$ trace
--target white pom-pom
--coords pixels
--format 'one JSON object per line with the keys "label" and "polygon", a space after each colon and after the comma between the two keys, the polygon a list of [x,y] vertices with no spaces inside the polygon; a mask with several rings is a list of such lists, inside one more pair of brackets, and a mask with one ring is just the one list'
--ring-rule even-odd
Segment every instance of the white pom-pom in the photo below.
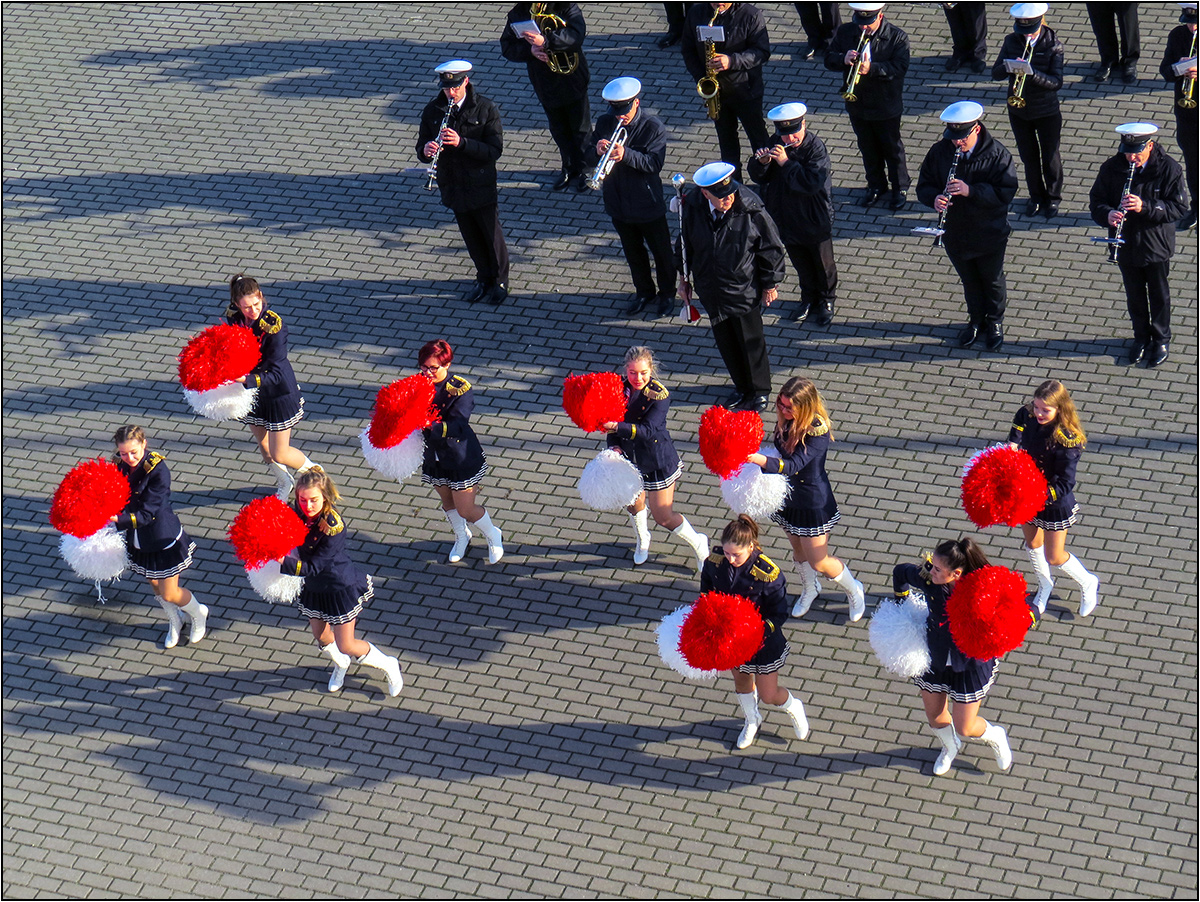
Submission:
{"label": "white pom-pom", "polygon": [[252,586],[261,597],[272,603],[291,604],[299,597],[305,578],[281,573],[277,562],[270,561],[258,568],[245,570]]}
{"label": "white pom-pom", "polygon": [[632,504],[643,489],[642,479],[638,470],[617,449],[607,448],[586,465],[579,480],[578,489],[581,498],[588,507],[600,511],[619,511]]}
{"label": "white pom-pom", "polygon": [[1005,447],[1008,443],[999,443],[975,452],[965,461],[959,478],[965,478],[979,458],[985,454],[997,448]]}
{"label": "white pom-pom", "polygon": [[764,520],[783,506],[790,491],[789,481],[784,475],[763,473],[758,465],[745,463],[733,475],[721,481],[722,496],[734,514],[746,514],[756,520]]}
{"label": "white pom-pom", "polygon": [[60,539],[60,554],[76,574],[85,580],[101,582],[116,579],[128,565],[126,545],[123,536],[110,524],[83,540],[69,534],[63,534]]}
{"label": "white pom-pom", "polygon": [[424,436],[420,430],[415,430],[399,443],[389,448],[379,448],[370,442],[369,427],[362,431],[360,438],[363,453],[369,465],[383,475],[401,481],[411,476],[422,466],[424,454]]}
{"label": "white pom-pom", "polygon": [[901,603],[886,601],[878,606],[870,621],[868,633],[871,646],[883,667],[890,672],[906,679],[921,675],[930,669],[931,661],[926,634],[927,604],[923,595],[914,591]]}
{"label": "white pom-pom", "polygon": [[680,649],[681,627],[694,606],[686,605],[666,616],[660,623],[656,630],[657,640],[660,657],[668,666],[688,679],[701,680],[713,679],[719,675],[719,670],[701,670],[693,667],[687,662]]}
{"label": "white pom-pom", "polygon": [[198,392],[184,388],[183,393],[190,407],[198,414],[206,418],[218,421],[236,420],[248,415],[254,407],[259,388],[246,388],[243,384],[230,381],[210,390]]}

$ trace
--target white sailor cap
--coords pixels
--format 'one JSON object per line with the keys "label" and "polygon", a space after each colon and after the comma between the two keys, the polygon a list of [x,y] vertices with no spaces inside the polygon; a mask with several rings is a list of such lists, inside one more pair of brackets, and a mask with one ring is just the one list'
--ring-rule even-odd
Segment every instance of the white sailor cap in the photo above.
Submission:
{"label": "white sailor cap", "polygon": [[858,2],[848,4],[853,13],[853,23],[856,25],[866,25],[874,22],[884,7],[885,3]]}
{"label": "white sailor cap", "polygon": [[1017,33],[1027,35],[1037,31],[1048,9],[1048,3],[1018,3],[1010,8],[1010,14],[1017,20],[1014,24],[1014,29]]}
{"label": "white sailor cap", "polygon": [[1153,140],[1159,130],[1156,125],[1146,122],[1133,122],[1120,125],[1115,129],[1120,136],[1119,149],[1121,153],[1141,153],[1149,142]]}
{"label": "white sailor cap", "polygon": [[800,102],[790,102],[773,107],[768,113],[768,117],[775,125],[778,132],[783,135],[792,134],[799,131],[803,124],[803,120],[807,113],[807,106]]}
{"label": "white sailor cap", "polygon": [[737,168],[728,162],[719,161],[707,164],[696,170],[693,176],[693,181],[700,187],[706,189],[717,197],[724,197],[738,190],[738,183],[732,178]]}
{"label": "white sailor cap", "polygon": [[1197,24],[1197,2],[1187,2],[1178,4],[1181,6],[1181,12],[1178,21],[1182,24]]}
{"label": "white sailor cap", "polygon": [[641,92],[642,85],[640,81],[633,77],[621,77],[612,80],[605,85],[602,94],[603,99],[607,102],[619,113],[626,112]]}
{"label": "white sailor cap", "polygon": [[944,137],[950,140],[960,140],[966,137],[974,126],[983,117],[984,109],[979,103],[971,101],[961,101],[950,105],[941,113],[939,118],[946,126]]}
{"label": "white sailor cap", "polygon": [[464,60],[457,59],[447,61],[436,67],[435,71],[439,76],[438,81],[439,87],[453,87],[461,84],[473,69],[472,63]]}

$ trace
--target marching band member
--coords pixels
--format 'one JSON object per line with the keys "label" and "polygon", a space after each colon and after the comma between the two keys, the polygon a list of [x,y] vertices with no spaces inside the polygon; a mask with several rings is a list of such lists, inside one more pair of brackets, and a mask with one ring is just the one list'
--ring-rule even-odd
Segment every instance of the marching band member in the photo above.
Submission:
{"label": "marching band member", "polygon": [[794,3],[808,42],[798,50],[798,57],[804,60],[812,60],[817,53],[824,53],[837,30],[841,25],[841,18],[837,3],[798,3]]}
{"label": "marching band member", "polygon": [[949,72],[955,72],[965,65],[976,75],[986,71],[987,37],[986,4],[982,2],[940,3],[951,33],[952,43],[952,55],[946,60],[945,69]]}
{"label": "marching band member", "polygon": [[[1017,175],[1010,152],[982,125],[983,106],[966,100],[948,106],[939,117],[946,127],[942,138],[929,150],[919,173],[917,192],[919,202],[940,212],[946,210],[944,244],[948,257],[962,280],[969,321],[957,338],[962,348],[972,347],[982,332],[987,349],[998,350],[1004,341],[1002,327],[1006,304],[1004,257],[1011,228],[1007,221],[1008,208],[1017,190]],[[954,179],[947,180],[956,150],[961,152]]]}
{"label": "marching band member", "polygon": [[148,450],[145,432],[139,426],[129,425],[117,429],[113,436],[115,447],[113,461],[130,483],[130,498],[121,514],[111,519],[116,529],[123,531],[130,569],[147,579],[168,621],[168,630],[164,640],[165,649],[175,648],[179,641],[183,614],[191,621],[189,643],[194,644],[204,638],[209,610],[194,594],[180,585],[180,574],[191,565],[196,546],[185,531],[171,506],[169,470],[161,454]]}
{"label": "marching band member", "polygon": [[1085,4],[1100,56],[1100,61],[1094,76],[1095,82],[1106,83],[1119,68],[1124,83],[1133,85],[1137,80],[1137,64],[1140,54],[1140,41],[1137,2],[1099,2]]}
{"label": "marching band member", "polygon": [[790,317],[800,324],[811,314],[818,325],[827,326],[832,322],[837,282],[832,240],[833,194],[830,159],[824,143],[806,124],[807,107],[802,103],[787,103],[773,108],[768,114],[778,133],[770,144],[749,161],[747,170],[751,178],[762,187],[762,199],[778,228],[789,258],[796,271],[801,290],[801,300]]}
{"label": "marching band member", "polygon": [[[551,190],[562,191],[573,185],[577,192],[585,192],[588,186],[584,172],[587,139],[591,126],[588,92],[589,72],[583,46],[586,35],[586,25],[579,5],[572,3],[517,3],[509,12],[500,40],[501,53],[508,61],[525,63],[530,81],[547,117],[549,131],[559,150],[562,167],[560,177]],[[513,25],[536,20],[543,16],[554,16],[563,24],[550,27],[543,21],[537,31],[525,30],[519,35],[513,30]]]}
{"label": "marching band member", "polygon": [[[741,181],[741,156],[738,122],[744,128],[752,150],[765,146],[769,138],[762,112],[762,101],[764,93],[763,66],[770,58],[770,43],[762,12],[751,3],[693,3],[687,13],[681,45],[683,60],[692,79],[698,82],[706,76],[715,76],[719,89],[719,114],[714,123],[717,132],[721,160],[734,166],[736,180]],[[698,27],[710,26],[724,28],[724,40],[714,43],[715,55],[711,61],[706,60],[705,43],[698,38]]]}
{"label": "marching band member", "polygon": [[[604,204],[618,234],[634,282],[635,298],[626,311],[630,315],[640,314],[657,298],[656,313],[660,316],[670,313],[675,295],[674,266],[660,173],[665,161],[667,132],[660,119],[640,110],[641,83],[634,77],[622,77],[609,82],[602,93],[610,109],[598,118],[595,130],[588,142],[587,162],[594,167],[607,154],[614,165],[603,181]],[[627,133],[622,143],[611,145],[619,124]],[[653,256],[657,280],[656,288],[646,247]]]}
{"label": "marching band member", "polygon": [[1175,64],[1196,59],[1197,2],[1179,3],[1182,8],[1178,26],[1172,30],[1168,38],[1159,73],[1167,82],[1174,85],[1174,112],[1176,124],[1176,141],[1183,155],[1190,202],[1190,209],[1177,225],[1178,230],[1189,230],[1197,225],[1197,201],[1198,189],[1200,138],[1197,101],[1197,68],[1194,62],[1184,75],[1176,75],[1173,68]]}
{"label": "marching band member", "polygon": [[497,306],[508,297],[509,256],[499,218],[496,161],[501,156],[503,145],[501,120],[496,106],[476,91],[470,80],[471,63],[463,60],[451,60],[436,67],[440,89],[437,97],[424,107],[416,147],[421,162],[429,163],[436,158],[437,184],[443,204],[453,212],[476,271],[475,285],[463,298],[469,302],[485,301]]}
{"label": "marching band member", "polygon": [[[784,276],[784,250],[776,225],[758,197],[734,179],[735,167],[727,162],[711,162],[694,173],[695,184],[682,192],[682,231],[676,247],[676,264],[680,274],[679,294],[686,300],[692,300],[693,285],[710,320],[714,338],[736,390],[724,404],[729,409],[765,410],[769,402],[771,374],[761,312],[778,298],[777,286]],[[685,257],[692,273],[684,271]]]}
{"label": "marching band member", "polygon": [[[839,28],[825,56],[826,69],[842,72],[844,78],[857,64],[861,80],[854,92],[855,100],[844,103],[863,159],[867,184],[859,205],[870,208],[890,191],[888,203],[891,210],[900,211],[906,204],[910,181],[901,134],[904,79],[910,63],[909,39],[906,33],[886,20],[882,13],[885,3],[849,3],[854,12],[853,20]],[[861,61],[858,49],[862,45]]]}
{"label": "marching band member", "polygon": [[1169,265],[1175,250],[1175,223],[1187,209],[1182,170],[1178,163],[1164,152],[1154,138],[1159,129],[1151,123],[1127,123],[1116,128],[1121,137],[1117,153],[1102,164],[1089,196],[1092,219],[1099,225],[1108,227],[1111,237],[1119,223],[1124,244],[1118,247],[1117,261],[1122,276],[1134,338],[1128,358],[1131,365],[1145,361],[1148,367],[1157,367],[1168,359],[1170,337],[1170,308]]}
{"label": "marching band member", "polygon": [[[1063,83],[1064,48],[1053,31],[1044,24],[1047,3],[1018,3],[1009,10],[1015,20],[1013,32],[1007,35],[992,71],[993,80],[1009,79],[1008,112],[1014,138],[1023,167],[1029,195],[1025,212],[1028,217],[1041,212],[1048,221],[1057,215],[1062,198],[1063,168],[1059,149],[1063,122],[1057,94]],[[1023,77],[1006,72],[1005,60],[1027,59],[1033,71]],[[1026,52],[1026,46],[1032,46],[1032,54]]]}
{"label": "marching band member", "polygon": [[264,296],[257,280],[238,273],[230,282],[231,301],[224,314],[228,324],[244,326],[251,329],[260,346],[261,360],[252,372],[235,380],[249,388],[258,388],[258,394],[251,412],[239,421],[249,425],[263,459],[277,480],[277,494],[285,501],[292,488],[294,481],[287,468],[292,467],[300,475],[314,464],[304,453],[290,445],[292,428],[302,419],[304,403],[294,371],[287,357],[288,330],[281,316],[273,310],[266,309]]}

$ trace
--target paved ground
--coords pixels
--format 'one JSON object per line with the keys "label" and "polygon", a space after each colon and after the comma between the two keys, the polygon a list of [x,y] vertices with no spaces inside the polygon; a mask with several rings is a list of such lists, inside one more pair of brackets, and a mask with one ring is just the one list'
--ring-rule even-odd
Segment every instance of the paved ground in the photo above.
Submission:
{"label": "paved ground", "polygon": [[[971,529],[956,503],[956,470],[969,452],[1003,436],[1013,411],[1045,377],[1071,386],[1090,435],[1077,491],[1085,513],[1070,546],[1103,579],[1103,606],[1084,622],[1067,584],[1041,627],[1008,659],[984,712],[1010,729],[1016,765],[1002,775],[984,748],[970,747],[947,778],[929,775],[934,753],[915,690],[882,672],[835,589],[789,630],[794,652],[782,677],[808,704],[812,739],[790,739],[777,712],[750,752],[731,750],[739,723],[730,683],[685,684],[657,661],[652,626],[697,590],[684,553],[657,529],[651,562],[634,572],[626,518],[585,511],[573,490],[578,471],[597,449],[558,410],[565,374],[614,366],[631,342],[655,346],[673,390],[672,429],[690,460],[678,506],[698,527],[715,534],[729,516],[693,441],[699,413],[723,395],[721,368],[707,329],[624,318],[629,276],[598,198],[550,194],[556,159],[523,71],[499,57],[500,8],[480,5],[6,5],[4,11],[4,608],[3,893],[6,897],[765,896],[1196,897],[1196,239],[1184,235],[1172,272],[1176,304],[1172,361],[1156,373],[1122,365],[1128,329],[1117,272],[1088,241],[1087,189],[1122,120],[1170,121],[1170,94],[1151,78],[1176,6],[1143,3],[1144,81],[1098,88],[1085,80],[1095,52],[1081,4],[1055,6],[1053,22],[1068,45],[1065,213],[1050,227],[1013,216],[1008,340],[1001,353],[960,352],[949,343],[962,316],[958,285],[943,254],[908,234],[929,212],[863,215],[846,202],[862,179],[833,74],[794,58],[802,36],[790,4],[769,8],[768,102],[802,98],[835,158],[841,283],[837,323],[826,331],[768,318],[776,376],[805,371],[820,382],[837,424],[831,469],[844,517],[832,543],[879,599],[893,564]],[[217,317],[228,276],[242,268],[257,276],[292,327],[292,354],[311,412],[295,441],[341,478],[355,559],[376,573],[377,599],[361,621],[371,640],[402,656],[408,687],[390,702],[371,672],[353,672],[341,697],[322,693],[327,670],[297,617],[256,599],[222,538],[234,511],[271,484],[242,430],[195,420],[174,384],[174,356],[186,338]],[[201,548],[187,581],[214,609],[210,639],[164,653],[161,618],[138,579],[124,579],[103,607],[58,559],[47,498],[75,460],[105,451],[113,427],[142,422],[172,463],[176,506]],[[478,393],[476,424],[495,466],[483,493],[509,547],[502,565],[443,563],[448,533],[428,490],[375,477],[356,448],[376,388],[412,368],[415,348],[438,334],[450,339]],[[460,55],[476,61],[479,87],[500,105],[506,123],[502,210],[514,257],[514,299],[495,311],[459,303],[470,270],[451,218],[411,174],[416,121],[436,63]],[[715,154],[715,137],[677,55],[653,47],[663,25],[658,4],[588,4],[594,99],[609,77],[636,73],[673,134],[666,172],[690,172]],[[942,72],[947,27],[935,4],[894,5],[894,20],[914,36],[905,135],[914,174],[949,101],[979,98],[998,137],[1012,146],[1000,86]],[[995,561],[1020,567],[1017,532],[995,529],[980,537]],[[1003,5],[989,4],[994,48],[1009,22]],[[767,550],[782,560],[787,543],[770,529]]]}

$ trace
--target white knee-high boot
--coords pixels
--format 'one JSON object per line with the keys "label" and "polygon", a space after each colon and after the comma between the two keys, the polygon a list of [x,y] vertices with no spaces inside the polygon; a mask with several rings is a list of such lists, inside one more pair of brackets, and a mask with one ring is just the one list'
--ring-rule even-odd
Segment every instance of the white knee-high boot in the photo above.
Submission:
{"label": "white knee-high boot", "polygon": [[369,649],[367,653],[354,659],[356,663],[376,668],[382,671],[386,675],[388,683],[388,695],[395,698],[401,691],[404,685],[400,666],[397,658],[386,655],[373,645],[369,643]]}
{"label": "white knee-high boot", "polygon": [[930,728],[943,747],[935,762],[933,771],[935,775],[944,775],[949,771],[954,760],[961,748],[963,743],[957,734],[953,724],[941,727]]}
{"label": "white knee-high boot", "polygon": [[489,564],[494,564],[500,561],[504,555],[501,532],[492,522],[486,510],[482,517],[473,524],[477,526],[487,541],[489,556]]}
{"label": "white knee-high boot", "polygon": [[628,515],[634,528],[636,540],[633,561],[634,565],[640,565],[646,562],[651,541],[651,536],[648,524],[649,511],[646,507],[641,510]]}
{"label": "white knee-high boot", "polygon": [[1059,570],[1071,578],[1079,584],[1081,591],[1079,614],[1082,618],[1090,615],[1099,602],[1098,594],[1099,578],[1085,569],[1081,563],[1074,555],[1070,555],[1065,563],[1059,566]]}
{"label": "white knee-high boot", "polygon": [[1025,543],[1024,549],[1037,577],[1039,586],[1035,598],[1035,604],[1040,615],[1045,612],[1046,606],[1054,586],[1054,581],[1052,577],[1049,565],[1046,559],[1044,546],[1033,548]]}
{"label": "white knee-high boot", "polygon": [[778,707],[788,715],[793,725],[797,739],[803,740],[807,738],[810,732],[810,728],[802,701],[789,692],[787,700]]}
{"label": "white knee-high boot", "polygon": [[983,734],[979,737],[981,741],[989,746],[993,751],[997,765],[1003,772],[1011,767],[1013,761],[1012,754],[1005,729],[998,724],[988,723]]}
{"label": "white knee-high boot", "polygon": [[689,545],[695,554],[697,573],[701,570],[705,561],[709,555],[709,541],[706,535],[697,533],[686,518],[682,518],[680,525],[672,530],[672,534],[681,539]]}
{"label": "white knee-high boot", "polygon": [[268,463],[268,470],[273,475],[277,482],[276,496],[286,502],[290,494],[294,487],[294,481],[289,472],[287,467],[280,463],[273,461]]}
{"label": "white knee-high boot", "polygon": [[467,526],[465,519],[455,510],[444,510],[443,512],[452,529],[456,539],[448,555],[448,562],[455,563],[461,561],[466,551],[472,534]]}
{"label": "white knee-high boot", "polygon": [[305,455],[302,454],[304,461],[302,465],[296,470],[297,474],[302,474],[317,465]]}
{"label": "white knee-high boot", "polygon": [[345,677],[351,662],[351,657],[343,653],[337,648],[336,643],[331,642],[326,646],[320,646],[320,650],[330,658],[335,666],[328,683],[328,691],[332,693],[340,691],[343,686]]}
{"label": "white knee-high boot", "polygon": [[202,640],[206,634],[206,623],[209,612],[209,608],[199,602],[198,596],[192,593],[191,598],[187,605],[179,609],[191,619],[191,625],[188,643],[195,644]]}
{"label": "white knee-high boot", "polygon": [[800,617],[805,615],[820,592],[820,587],[816,572],[807,561],[793,561],[794,569],[800,579],[800,592],[792,610],[792,617]]}
{"label": "white knee-high boot", "polygon": [[843,570],[838,576],[834,578],[834,582],[843,590],[847,597],[849,604],[849,622],[856,622],[861,619],[865,611],[865,596],[862,584],[854,578],[850,568],[843,564]]}
{"label": "white knee-high boot", "polygon": [[735,693],[745,718],[745,722],[736,744],[738,749],[748,748],[754,741],[763,720],[758,708],[758,701],[757,692],[750,693]]}
{"label": "white knee-high boot", "polygon": [[180,607],[159,597],[158,601],[167,618],[168,624],[168,630],[164,640],[164,649],[170,649],[176,647],[178,643],[182,626],[182,617]]}

